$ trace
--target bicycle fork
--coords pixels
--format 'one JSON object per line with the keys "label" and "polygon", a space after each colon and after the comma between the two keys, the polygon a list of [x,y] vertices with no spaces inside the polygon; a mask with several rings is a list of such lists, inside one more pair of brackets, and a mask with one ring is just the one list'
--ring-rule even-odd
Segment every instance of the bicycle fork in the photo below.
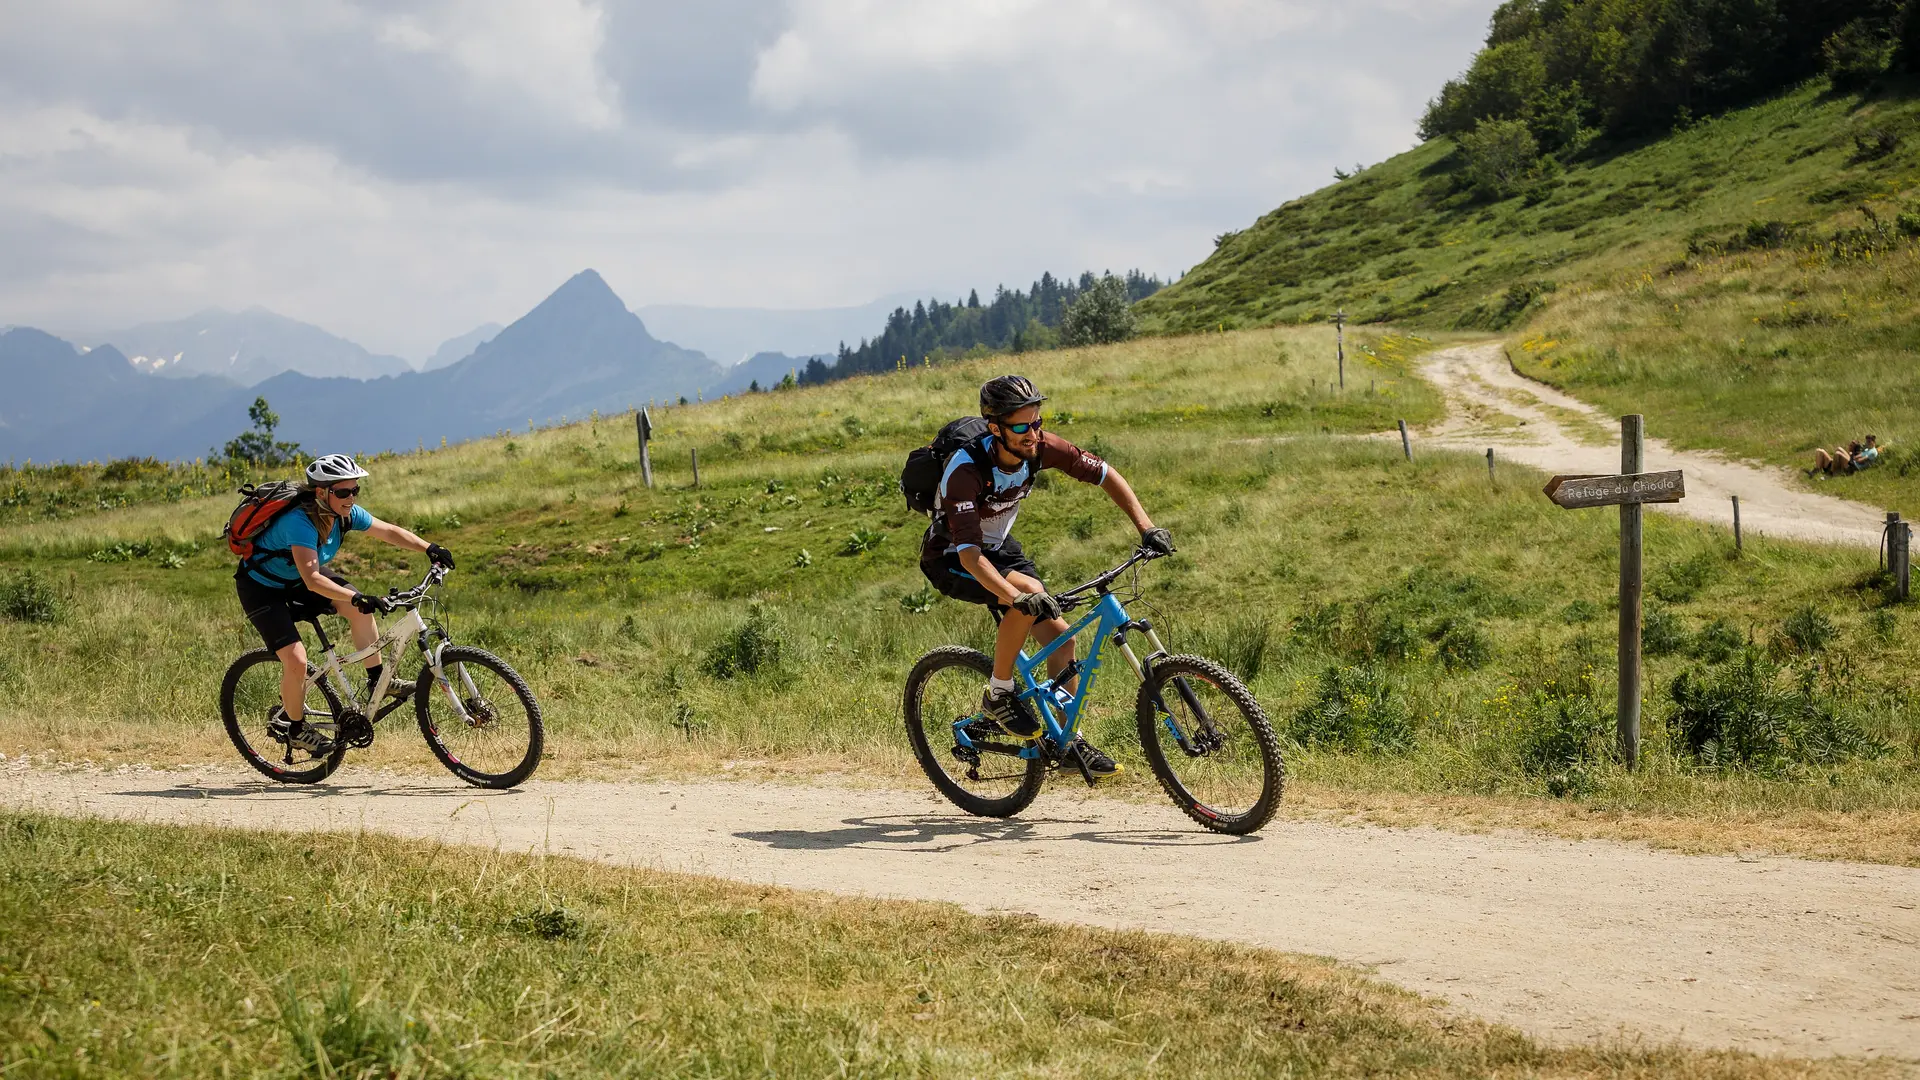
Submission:
{"label": "bicycle fork", "polygon": [[480,692],[463,664],[458,673],[467,696],[464,700],[452,684],[445,671],[441,655],[451,642],[443,639],[429,648],[423,639],[422,646],[427,655],[427,663],[437,685],[444,693],[461,721],[471,726],[476,722],[465,706],[465,700],[480,700]]}
{"label": "bicycle fork", "polygon": [[[1221,733],[1183,675],[1173,679],[1173,687],[1199,725],[1201,742],[1198,746],[1180,727],[1174,715],[1157,688],[1152,689],[1154,702],[1168,731],[1185,754],[1195,757],[1204,756],[1222,743]],[[1153,687],[1150,677],[1153,663],[1167,656],[1167,650],[1150,624],[1143,620],[1130,624],[1145,635],[1152,650],[1144,660],[1137,658],[1125,638],[1125,629],[1115,637],[1116,646],[1145,686]]]}

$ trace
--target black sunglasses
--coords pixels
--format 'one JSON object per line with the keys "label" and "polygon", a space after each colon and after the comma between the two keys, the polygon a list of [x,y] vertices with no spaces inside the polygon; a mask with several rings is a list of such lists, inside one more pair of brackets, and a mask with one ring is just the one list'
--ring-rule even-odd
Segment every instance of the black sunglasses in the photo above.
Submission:
{"label": "black sunglasses", "polygon": [[328,489],[332,494],[338,497],[347,497],[352,498],[357,497],[361,490],[360,486],[348,487],[335,486]]}
{"label": "black sunglasses", "polygon": [[1044,424],[1044,417],[1025,423],[1009,423],[1003,420],[999,423],[1010,433],[1022,436],[1030,431],[1042,429]]}

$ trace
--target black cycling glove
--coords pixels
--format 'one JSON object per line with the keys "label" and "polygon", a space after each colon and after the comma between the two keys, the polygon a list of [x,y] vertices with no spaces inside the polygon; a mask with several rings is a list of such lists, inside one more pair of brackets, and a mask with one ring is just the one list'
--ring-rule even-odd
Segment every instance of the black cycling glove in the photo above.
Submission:
{"label": "black cycling glove", "polygon": [[1142,534],[1142,546],[1159,556],[1171,555],[1176,550],[1171,539],[1170,533],[1167,529],[1157,527],[1148,530]]}
{"label": "black cycling glove", "polygon": [[356,609],[367,614],[384,613],[392,610],[390,602],[384,597],[355,592],[351,602]]}
{"label": "black cycling glove", "polygon": [[426,552],[431,564],[449,569],[455,568],[455,561],[449,550],[439,544],[435,543],[427,546]]}
{"label": "black cycling glove", "polygon": [[1046,592],[1020,593],[1013,602],[1013,607],[1023,613],[1037,619],[1056,619],[1062,616],[1063,610],[1058,600]]}

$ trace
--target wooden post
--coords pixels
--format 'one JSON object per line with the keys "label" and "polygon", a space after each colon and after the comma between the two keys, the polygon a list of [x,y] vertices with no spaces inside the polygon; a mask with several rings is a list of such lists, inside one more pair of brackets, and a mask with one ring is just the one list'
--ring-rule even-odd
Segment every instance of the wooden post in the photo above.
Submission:
{"label": "wooden post", "polygon": [[1333,319],[1336,325],[1337,341],[1337,358],[1339,378],[1339,388],[1344,391],[1344,324],[1347,319],[1343,309],[1339,309]]}
{"label": "wooden post", "polygon": [[1733,528],[1736,545],[1736,552],[1743,551],[1743,541],[1739,498],[1736,494],[1731,497],[1733,520]]}
{"label": "wooden post", "polygon": [[645,486],[650,489],[653,485],[651,469],[649,444],[651,429],[650,414],[644,407],[636,411],[636,425],[640,460]]}
{"label": "wooden post", "polygon": [[1486,458],[1490,483],[1494,480],[1495,461],[1494,456],[1494,449],[1490,447],[1486,451]]}
{"label": "wooden post", "polygon": [[1405,419],[1398,420],[1398,428],[1403,444],[1403,453],[1407,461],[1411,461],[1410,439],[1407,425]]}
{"label": "wooden post", "polygon": [[693,487],[697,489],[700,485],[700,481],[698,465],[698,453],[697,448],[692,448],[690,452],[691,456],[693,483]]}
{"label": "wooden post", "polygon": [[1911,526],[1902,520],[1899,512],[1888,512],[1886,518],[1887,567],[1893,578],[1896,597],[1903,602],[1910,598],[1910,548]]}
{"label": "wooden post", "polygon": [[[1637,765],[1640,731],[1641,637],[1643,569],[1642,505],[1636,503],[1620,504],[1620,553],[1619,584],[1617,729],[1623,763],[1631,770]],[[1622,473],[1631,476],[1644,470],[1644,422],[1641,414],[1630,414],[1621,418],[1622,444]]]}

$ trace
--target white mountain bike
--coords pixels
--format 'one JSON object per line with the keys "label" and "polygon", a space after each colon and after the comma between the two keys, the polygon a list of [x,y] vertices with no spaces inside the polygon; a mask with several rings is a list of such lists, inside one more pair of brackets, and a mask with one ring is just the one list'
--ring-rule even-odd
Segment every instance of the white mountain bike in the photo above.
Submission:
{"label": "white mountain bike", "polygon": [[[375,724],[411,700],[426,744],[445,767],[472,786],[500,789],[521,784],[535,771],[543,750],[544,734],[540,707],[523,679],[503,660],[483,650],[453,644],[441,621],[420,614],[449,570],[435,565],[419,586],[405,592],[393,590],[384,598],[390,610],[406,610],[365,649],[338,657],[318,618],[310,619],[325,663],[309,665],[305,686],[304,721],[333,739],[331,751],[317,756],[293,744],[285,731],[269,726],[280,705],[280,659],[263,647],[244,652],[228,669],[221,688],[221,707],[226,730],[242,757],[265,776],[284,783],[318,783],[338,769],[348,749],[372,745]],[[341,671],[381,652],[386,669],[363,703]],[[426,661],[411,686],[391,699],[387,696],[409,641],[416,642]]]}

